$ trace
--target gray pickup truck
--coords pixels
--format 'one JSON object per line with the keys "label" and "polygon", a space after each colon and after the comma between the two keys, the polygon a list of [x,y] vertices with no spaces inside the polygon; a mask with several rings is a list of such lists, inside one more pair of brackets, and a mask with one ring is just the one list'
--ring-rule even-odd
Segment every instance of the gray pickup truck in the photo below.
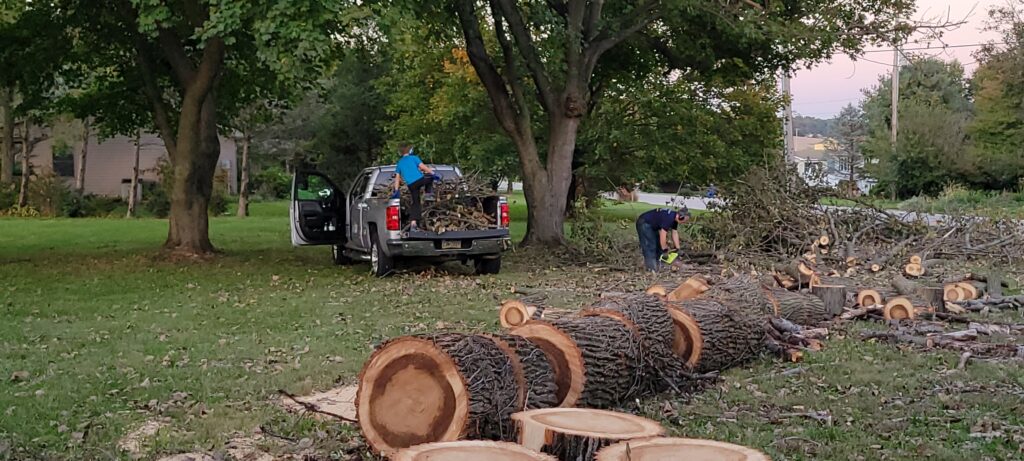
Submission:
{"label": "gray pickup truck", "polygon": [[[347,194],[324,174],[314,171],[299,171],[293,178],[290,212],[292,245],[332,245],[335,264],[350,264],[356,260],[370,261],[372,273],[378,276],[390,275],[400,261],[413,259],[436,263],[451,261],[473,262],[477,274],[497,274],[501,269],[501,255],[509,243],[509,212],[507,198],[497,195],[482,197],[461,197],[469,204],[478,205],[495,218],[491,229],[437,233],[422,230],[409,232],[406,225],[408,218],[398,199],[379,191],[391,191],[396,167],[390,165],[367,168],[358,174]],[[455,180],[462,176],[459,168],[447,165],[434,165],[433,170],[443,180]]]}

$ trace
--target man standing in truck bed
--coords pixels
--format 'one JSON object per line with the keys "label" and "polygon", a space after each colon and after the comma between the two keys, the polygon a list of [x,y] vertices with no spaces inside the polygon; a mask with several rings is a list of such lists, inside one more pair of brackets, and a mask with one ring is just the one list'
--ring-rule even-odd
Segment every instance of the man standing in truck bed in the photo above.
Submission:
{"label": "man standing in truck bed", "polygon": [[413,231],[418,230],[417,224],[422,219],[421,198],[421,190],[426,188],[426,193],[431,193],[434,171],[422,162],[420,158],[414,154],[412,146],[408,144],[401,144],[399,149],[401,157],[397,163],[394,186],[395,196],[399,195],[401,182],[406,182],[411,196],[410,219],[409,229]]}

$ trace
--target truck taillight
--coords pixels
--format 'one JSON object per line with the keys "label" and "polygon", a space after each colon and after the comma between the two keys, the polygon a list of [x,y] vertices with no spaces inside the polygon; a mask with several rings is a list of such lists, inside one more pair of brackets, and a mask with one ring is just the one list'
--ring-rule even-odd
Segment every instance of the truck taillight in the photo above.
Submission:
{"label": "truck taillight", "polygon": [[386,229],[389,231],[396,231],[400,230],[400,210],[399,206],[389,206],[386,210]]}
{"label": "truck taillight", "polygon": [[508,203],[501,203],[499,209],[500,215],[500,219],[501,227],[508,227],[510,224],[510,220],[509,207]]}

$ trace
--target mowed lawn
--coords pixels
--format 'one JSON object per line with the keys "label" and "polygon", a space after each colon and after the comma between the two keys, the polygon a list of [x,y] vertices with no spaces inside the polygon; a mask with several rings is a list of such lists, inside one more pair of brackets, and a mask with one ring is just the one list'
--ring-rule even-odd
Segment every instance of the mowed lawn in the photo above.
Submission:
{"label": "mowed lawn", "polygon": [[[457,269],[407,273],[383,280],[370,277],[366,265],[332,266],[327,248],[291,248],[288,238],[287,207],[282,203],[259,203],[250,218],[219,217],[211,221],[212,240],[224,253],[208,262],[167,262],[156,252],[166,234],[166,220],[0,220],[0,459],[128,459],[115,445],[128,432],[147,420],[165,420],[169,425],[144,445],[148,456],[200,450],[217,452],[233,434],[261,430],[299,442],[306,438],[329,459],[352,459],[345,449],[354,432],[332,422],[319,422],[281,410],[276,403],[278,388],[299,394],[352,382],[373,346],[385,338],[443,328],[497,330],[496,305],[515,288],[541,286],[569,308],[605,289],[626,290],[643,286],[642,276],[587,267],[564,267],[534,253],[508,253],[502,275],[472,277]],[[1024,432],[1024,372],[1019,364],[970,362],[965,370],[953,371],[959,357],[948,353],[928,353],[859,341],[858,332],[878,324],[856,323],[833,333],[824,352],[809,354],[802,365],[763,360],[727,373],[721,382],[695,396],[664,396],[644,401],[630,409],[665,422],[671,434],[732,441],[762,449],[776,459],[1020,459]],[[609,219],[630,220],[649,206],[620,204],[601,211]],[[521,197],[512,197],[515,236],[524,233],[525,209]],[[1002,318],[1021,320],[1019,312]]]}

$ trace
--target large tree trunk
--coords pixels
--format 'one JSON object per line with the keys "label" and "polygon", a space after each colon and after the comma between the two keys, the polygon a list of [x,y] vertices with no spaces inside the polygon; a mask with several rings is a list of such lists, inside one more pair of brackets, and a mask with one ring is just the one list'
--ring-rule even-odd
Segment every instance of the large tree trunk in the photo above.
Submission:
{"label": "large tree trunk", "polygon": [[[527,245],[550,246],[560,246],[564,244],[565,202],[570,186],[572,175],[571,165],[580,118],[552,115],[549,120],[550,134],[546,168],[541,168],[536,159],[537,153],[535,149],[518,149],[524,173],[523,177],[524,191],[528,206],[528,217],[527,230],[523,243]],[[529,156],[535,157],[531,162]]]}
{"label": "large tree trunk", "polygon": [[22,124],[22,168],[18,201],[18,206],[23,207],[27,206],[27,191],[29,180],[31,166],[30,162],[31,138],[30,130],[31,126],[30,122],[27,117]]}
{"label": "large tree trunk", "polygon": [[[90,139],[90,122],[88,118],[83,120],[83,128],[82,147],[78,155],[79,159],[78,163],[76,167],[75,178],[76,182],[75,187],[76,191],[80,194],[84,194],[86,167],[89,141]],[[138,167],[138,156],[136,152],[136,171]]]}
{"label": "large tree trunk", "polygon": [[237,217],[247,217],[249,214],[249,161],[250,135],[246,132],[242,138],[241,181],[240,179],[238,208]]}
{"label": "large tree trunk", "polygon": [[177,133],[176,151],[172,157],[173,179],[168,237],[164,245],[165,249],[186,256],[199,256],[212,253],[215,249],[209,239],[208,228],[209,224],[208,207],[212,193],[213,179],[220,151],[215,112],[215,95],[210,91],[200,109],[191,114],[183,109]]}
{"label": "large tree trunk", "polygon": [[14,132],[13,105],[13,90],[6,88],[0,88],[0,184],[13,184],[14,147],[13,142]]}
{"label": "large tree trunk", "polygon": [[[137,131],[135,139],[135,145],[133,167],[128,200],[128,208],[126,216],[128,218],[134,217],[137,204],[137,192],[139,176],[139,168],[141,144],[141,129]],[[85,158],[83,154],[83,163]]]}

